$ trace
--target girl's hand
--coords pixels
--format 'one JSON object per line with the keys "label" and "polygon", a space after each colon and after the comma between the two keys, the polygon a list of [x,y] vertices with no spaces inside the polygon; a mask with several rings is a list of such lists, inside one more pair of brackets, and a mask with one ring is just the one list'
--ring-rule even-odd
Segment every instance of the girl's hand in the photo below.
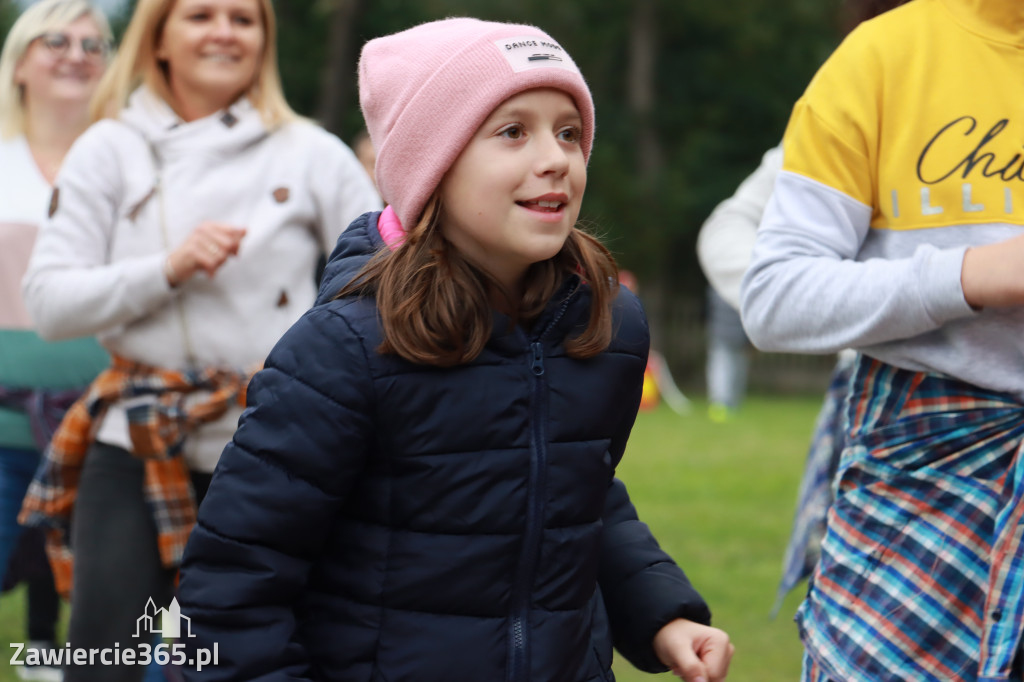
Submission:
{"label": "girl's hand", "polygon": [[175,287],[192,278],[197,272],[202,271],[212,278],[218,269],[233,255],[237,255],[241,240],[246,233],[246,229],[212,221],[206,221],[197,226],[178,248],[169,255],[165,263],[165,275],[169,284]]}
{"label": "girl's hand", "polygon": [[668,666],[675,675],[687,682],[720,682],[725,679],[734,650],[727,634],[722,630],[683,619],[677,619],[665,625],[656,635],[653,644],[655,653],[664,665]]}
{"label": "girl's hand", "polygon": [[961,273],[961,284],[965,300],[973,308],[1018,306],[1024,303],[1024,234],[1004,241],[970,248],[965,252]]}

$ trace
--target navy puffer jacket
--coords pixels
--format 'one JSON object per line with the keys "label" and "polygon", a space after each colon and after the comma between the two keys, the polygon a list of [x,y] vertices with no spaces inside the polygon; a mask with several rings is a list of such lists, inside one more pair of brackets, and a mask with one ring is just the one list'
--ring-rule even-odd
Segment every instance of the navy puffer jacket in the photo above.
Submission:
{"label": "navy puffer jacket", "polygon": [[497,317],[494,334],[481,355],[469,365],[439,370],[375,352],[382,338],[372,298],[330,299],[382,245],[374,213],[365,215],[342,235],[326,271],[319,302],[279,342],[249,388],[249,406],[221,459],[185,554],[179,599],[196,637],[185,639],[189,649],[218,647],[219,665],[185,675],[191,680],[326,680],[370,682],[611,681],[611,640],[636,665],[651,672],[663,670],[650,645],[659,627],[678,616],[709,623],[708,608],[637,517],[623,484],[613,477],[637,411],[649,339],[639,300],[624,290],[615,304],[616,336],[609,350],[585,362],[566,356],[563,341],[584,327],[589,311],[589,289],[572,277],[532,330],[511,328]]}

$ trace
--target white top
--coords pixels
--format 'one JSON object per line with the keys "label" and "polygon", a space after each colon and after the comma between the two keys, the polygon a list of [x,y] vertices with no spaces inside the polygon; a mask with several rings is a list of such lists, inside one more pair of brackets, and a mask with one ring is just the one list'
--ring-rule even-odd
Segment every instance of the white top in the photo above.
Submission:
{"label": "white top", "polygon": [[[24,283],[25,300],[42,336],[55,339],[96,334],[110,353],[174,371],[213,366],[245,371],[261,364],[276,341],[315,300],[314,271],[319,255],[332,250],[339,235],[356,216],[382,206],[372,183],[353,153],[337,138],[309,122],[298,121],[270,133],[247,99],[209,117],[185,123],[161,100],[143,88],[135,92],[119,120],[102,120],[85,132],[72,147],[57,178],[59,200],[56,212],[42,228]],[[172,290],[163,272],[164,259],[204,220],[215,220],[247,228],[237,257],[229,259],[211,279],[201,273]],[[210,472],[234,432],[240,408],[201,428],[186,443],[185,456],[192,468]],[[125,447],[128,438],[122,413],[110,412],[98,439]]]}
{"label": "white top", "polygon": [[23,304],[20,289],[20,281],[25,271],[39,224],[45,219],[52,188],[39,169],[32,155],[25,136],[18,136],[11,139],[0,139],[0,246],[0,329],[31,329],[31,320]]}
{"label": "white top", "polygon": [[37,225],[45,218],[50,199],[52,188],[39,169],[24,136],[18,136],[7,140],[0,138],[0,222],[10,222]]}

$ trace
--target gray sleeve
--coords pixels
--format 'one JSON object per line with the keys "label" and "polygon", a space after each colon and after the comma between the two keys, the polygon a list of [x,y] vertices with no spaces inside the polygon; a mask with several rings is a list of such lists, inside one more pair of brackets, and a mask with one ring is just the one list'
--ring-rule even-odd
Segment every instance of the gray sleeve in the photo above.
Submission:
{"label": "gray sleeve", "polygon": [[742,282],[741,309],[744,325],[754,345],[765,351],[828,353],[913,337],[936,329],[950,321],[975,314],[963,297],[960,276],[965,246],[942,249],[923,243],[906,258],[856,260],[870,228],[871,208],[830,187],[801,175],[785,171],[780,173],[756,238],[751,265]]}

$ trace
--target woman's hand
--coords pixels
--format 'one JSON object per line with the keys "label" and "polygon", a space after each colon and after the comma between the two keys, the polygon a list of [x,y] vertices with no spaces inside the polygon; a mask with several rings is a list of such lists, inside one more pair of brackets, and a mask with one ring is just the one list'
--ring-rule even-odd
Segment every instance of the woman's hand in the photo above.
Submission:
{"label": "woman's hand", "polygon": [[197,272],[202,271],[212,278],[220,267],[232,256],[237,255],[241,240],[246,233],[246,229],[212,221],[206,221],[197,226],[179,247],[169,255],[165,263],[165,275],[169,284],[174,288],[192,278]]}
{"label": "woman's hand", "polygon": [[725,679],[734,650],[727,634],[722,630],[683,619],[676,619],[663,626],[655,637],[653,645],[655,653],[664,665],[668,666],[675,675],[687,682],[720,682]]}

